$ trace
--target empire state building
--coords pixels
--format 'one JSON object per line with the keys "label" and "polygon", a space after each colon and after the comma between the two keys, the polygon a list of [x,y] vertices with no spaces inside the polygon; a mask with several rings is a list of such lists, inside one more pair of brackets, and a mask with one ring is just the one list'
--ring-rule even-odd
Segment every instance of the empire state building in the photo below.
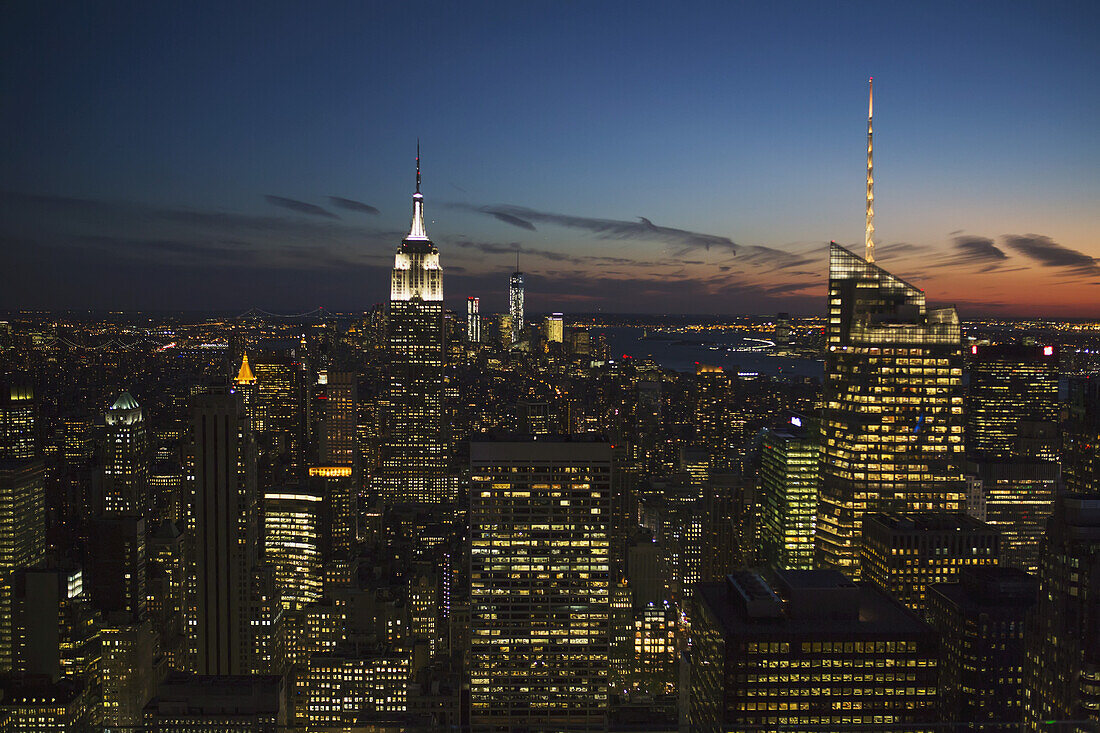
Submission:
{"label": "empire state building", "polygon": [[442,278],[438,249],[427,235],[424,222],[424,199],[420,189],[419,150],[411,227],[396,253],[392,274],[387,331],[388,361],[387,403],[382,461],[381,492],[387,503],[439,504],[454,500],[449,482],[445,480],[446,450],[442,428],[442,409],[444,350],[444,324]]}

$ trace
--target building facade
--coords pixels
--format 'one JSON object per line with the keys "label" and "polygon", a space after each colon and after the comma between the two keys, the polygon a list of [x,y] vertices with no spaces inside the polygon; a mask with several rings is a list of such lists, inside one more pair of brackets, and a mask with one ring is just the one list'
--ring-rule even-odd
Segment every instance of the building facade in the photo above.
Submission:
{"label": "building facade", "polygon": [[826,359],[822,417],[823,473],[816,531],[816,557],[819,565],[831,566],[853,575],[859,574],[860,533],[865,512],[961,511],[965,499],[961,333],[959,319],[954,307],[927,309],[924,292],[833,242],[830,247],[829,320],[826,332]]}
{"label": "building facade", "polygon": [[470,584],[471,602],[471,728],[475,731],[580,731],[606,727],[609,670],[610,552],[609,534],[612,454],[610,442],[576,439],[471,443],[471,537]]}
{"label": "building facade", "polygon": [[871,513],[864,516],[861,559],[863,580],[873,583],[919,614],[924,614],[927,587],[935,583],[955,583],[963,568],[996,566],[1000,560],[1000,538],[995,529],[965,514],[924,513],[902,514]]}
{"label": "building facade", "polygon": [[785,569],[813,569],[814,533],[820,476],[820,438],[817,423],[803,416],[791,415],[782,427],[766,429],[762,441],[760,480],[761,526],[761,559]]}
{"label": "building facade", "polygon": [[1026,661],[1024,667],[1024,719],[1032,730],[1049,720],[1088,720],[1100,722],[1100,494],[1060,494],[1055,502],[1040,565],[1038,602],[1029,618],[1025,636]]}
{"label": "building facade", "polygon": [[936,632],[878,589],[854,583],[835,570],[779,571],[770,580],[753,571],[735,571],[722,582],[701,584],[695,600],[689,686],[689,725],[693,733],[723,733],[727,731],[803,731],[922,730],[919,723],[933,723],[936,712],[938,650]]}
{"label": "building facade", "polygon": [[510,343],[515,344],[521,342],[525,323],[525,302],[524,273],[517,271],[510,276],[509,291],[509,314],[511,318],[511,326]]}
{"label": "building facade", "polygon": [[390,503],[440,504],[454,501],[454,492],[445,477],[447,450],[442,425],[445,334],[442,273],[438,250],[426,233],[418,160],[416,192],[413,197],[414,209],[411,229],[395,255],[387,324],[388,368],[387,407],[381,471],[381,494]]}
{"label": "building facade", "polygon": [[926,604],[928,620],[941,636],[940,718],[945,722],[996,723],[1021,723],[1023,713],[1023,670],[1025,662],[1024,633],[1026,616],[1035,604],[1037,585],[1035,578],[1016,568],[992,567],[972,567],[961,570],[959,582],[937,583],[928,587]]}

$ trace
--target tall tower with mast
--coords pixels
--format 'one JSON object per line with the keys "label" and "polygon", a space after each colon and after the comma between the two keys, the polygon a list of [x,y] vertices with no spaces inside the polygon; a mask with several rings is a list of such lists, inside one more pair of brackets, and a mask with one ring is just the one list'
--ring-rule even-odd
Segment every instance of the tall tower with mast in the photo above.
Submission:
{"label": "tall tower with mast", "polygon": [[509,297],[509,310],[511,318],[511,340],[514,345],[521,341],[523,335],[525,312],[524,314],[525,300],[524,275],[520,270],[518,249],[516,253],[517,265],[516,270],[510,278]]}
{"label": "tall tower with mast", "polygon": [[439,251],[427,235],[424,220],[424,198],[420,190],[419,141],[417,147],[416,190],[413,196],[413,215],[409,232],[397,251],[391,277],[391,292],[387,327],[388,349],[388,380],[385,442],[383,446],[380,487],[383,498],[391,504],[441,504],[454,500],[453,494],[444,478],[447,448],[442,427],[444,340],[443,291]]}

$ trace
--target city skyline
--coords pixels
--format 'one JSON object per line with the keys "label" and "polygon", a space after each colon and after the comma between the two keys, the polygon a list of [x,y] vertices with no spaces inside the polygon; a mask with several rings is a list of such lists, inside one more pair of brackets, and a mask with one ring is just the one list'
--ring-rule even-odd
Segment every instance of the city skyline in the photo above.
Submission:
{"label": "city skyline", "polygon": [[628,14],[613,4],[566,12],[554,6],[374,8],[328,5],[309,15],[283,7],[258,16],[240,8],[83,8],[44,22],[49,5],[6,8],[3,92],[14,101],[0,116],[9,147],[2,164],[0,250],[17,274],[0,308],[195,309],[362,310],[381,300],[392,242],[403,233],[416,136],[424,140],[425,195],[433,211],[429,226],[448,262],[450,308],[469,296],[484,298],[487,313],[507,309],[507,277],[517,248],[524,256],[530,312],[823,313],[828,240],[859,248],[866,78],[876,76],[876,258],[900,277],[929,282],[928,302],[956,304],[964,318],[991,315],[1089,317],[1100,303],[1096,116],[1100,91],[1091,74],[1100,51],[1089,35],[1097,8],[1069,3],[1013,5],[992,16],[976,6],[928,5],[919,9],[791,5],[770,9],[699,4],[677,12],[654,5]]}

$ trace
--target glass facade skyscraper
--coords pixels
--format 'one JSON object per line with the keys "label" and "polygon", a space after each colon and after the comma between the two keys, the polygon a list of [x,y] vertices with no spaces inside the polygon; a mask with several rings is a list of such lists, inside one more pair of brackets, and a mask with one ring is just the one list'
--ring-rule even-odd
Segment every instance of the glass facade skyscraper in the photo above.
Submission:
{"label": "glass facade skyscraper", "polygon": [[509,290],[509,313],[511,317],[511,343],[515,344],[521,340],[524,327],[524,309],[525,305],[524,276],[522,272],[517,271],[511,275]]}
{"label": "glass facade skyscraper", "polygon": [[964,502],[962,357],[960,323],[955,307],[927,309],[924,292],[833,242],[830,249],[829,311],[822,418],[823,479],[818,508],[816,555],[818,562],[858,576],[862,517],[867,512],[959,511]]}
{"label": "glass facade skyscraper", "polygon": [[786,569],[813,569],[814,533],[820,472],[819,468],[820,450],[817,424],[800,415],[791,415],[785,425],[764,430],[761,455],[761,552],[765,561]]}

